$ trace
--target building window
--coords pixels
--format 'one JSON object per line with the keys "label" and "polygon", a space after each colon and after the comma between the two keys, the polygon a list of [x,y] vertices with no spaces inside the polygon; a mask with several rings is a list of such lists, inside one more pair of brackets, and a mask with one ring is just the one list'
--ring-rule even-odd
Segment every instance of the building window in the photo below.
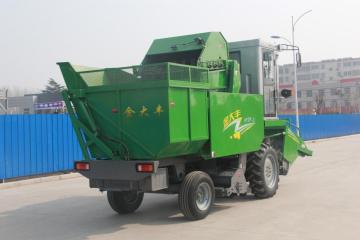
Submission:
{"label": "building window", "polygon": [[301,90],[297,91],[297,95],[300,99],[301,97]]}
{"label": "building window", "polygon": [[298,109],[302,109],[302,102],[298,102]]}
{"label": "building window", "polygon": [[320,78],[320,74],[318,73],[314,73],[316,74],[312,74],[311,77],[313,79],[319,79]]}
{"label": "building window", "polygon": [[351,73],[352,76],[355,76],[360,75],[360,70],[353,70]]}
{"label": "building window", "polygon": [[311,68],[313,70],[319,69],[319,66],[317,65],[312,65]]}
{"label": "building window", "polygon": [[332,96],[337,95],[337,89],[333,89],[335,88],[331,89],[330,88],[330,92]]}
{"label": "building window", "polygon": [[28,108],[24,108],[23,110],[23,114],[30,114],[30,109]]}
{"label": "building window", "polygon": [[344,88],[344,93],[346,94],[350,94],[351,92],[350,88],[349,87],[345,87],[347,88]]}
{"label": "building window", "polygon": [[307,102],[307,109],[311,109],[312,107],[312,102]]}
{"label": "building window", "polygon": [[347,76],[351,76],[352,75],[352,71],[346,71],[342,73],[344,74],[342,75]]}
{"label": "building window", "polygon": [[312,97],[312,90],[307,90],[306,93],[307,98],[308,97]]}
{"label": "building window", "polygon": [[325,95],[325,91],[322,89],[320,89],[319,92],[319,96],[324,96]]}
{"label": "building window", "polygon": [[336,100],[332,100],[331,103],[331,107],[333,108],[337,107],[337,101]]}
{"label": "building window", "polygon": [[292,109],[292,103],[290,102],[289,101],[286,105],[287,109],[290,110]]}
{"label": "building window", "polygon": [[289,73],[289,69],[287,68],[285,68],[285,73],[288,74]]}

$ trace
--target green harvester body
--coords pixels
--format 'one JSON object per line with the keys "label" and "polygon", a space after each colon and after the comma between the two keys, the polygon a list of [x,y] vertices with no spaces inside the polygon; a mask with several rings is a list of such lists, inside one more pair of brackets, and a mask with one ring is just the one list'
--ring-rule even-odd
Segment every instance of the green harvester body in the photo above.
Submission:
{"label": "green harvester body", "polygon": [[59,64],[68,89],[62,93],[83,153],[85,160],[160,160],[193,156],[205,159],[211,159],[258,151],[265,138],[280,139],[282,146],[282,154],[285,160],[291,163],[300,155],[311,155],[311,151],[306,148],[302,139],[292,132],[287,121],[274,118],[268,119],[264,118],[264,98],[262,94],[244,93],[240,92],[241,82],[240,66],[237,60],[229,60],[229,46],[220,32],[211,32],[154,40],[141,65],[121,68],[105,68],[101,69],[78,66],[65,62]]}

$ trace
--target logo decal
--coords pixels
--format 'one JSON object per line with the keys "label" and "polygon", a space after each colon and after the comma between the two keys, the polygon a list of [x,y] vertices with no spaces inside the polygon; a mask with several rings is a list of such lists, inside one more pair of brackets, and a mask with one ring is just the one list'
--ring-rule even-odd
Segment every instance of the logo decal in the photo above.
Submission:
{"label": "logo decal", "polygon": [[154,113],[159,115],[160,117],[160,115],[163,111],[162,106],[159,104],[156,108]]}
{"label": "logo decal", "polygon": [[223,121],[223,132],[232,127],[234,128],[234,130],[232,134],[231,134],[229,138],[232,139],[239,140],[243,134],[252,128],[255,124],[255,119],[252,117],[243,117],[239,109],[232,112],[226,116],[225,117]]}
{"label": "logo decal", "polygon": [[124,110],[124,115],[129,118],[132,117],[135,112],[131,107],[127,107],[125,111]]}
{"label": "logo decal", "polygon": [[148,108],[147,108],[144,106],[143,105],[140,111],[139,110],[140,116],[148,116]]}

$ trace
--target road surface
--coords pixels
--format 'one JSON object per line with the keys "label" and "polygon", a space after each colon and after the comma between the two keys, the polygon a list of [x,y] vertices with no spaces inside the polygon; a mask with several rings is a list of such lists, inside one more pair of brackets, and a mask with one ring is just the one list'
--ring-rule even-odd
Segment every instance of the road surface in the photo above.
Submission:
{"label": "road surface", "polygon": [[135,214],[123,216],[117,215],[108,206],[105,195],[93,189],[89,189],[87,181],[83,177],[51,182],[40,183],[0,190],[0,240],[17,239],[21,240],[40,239],[86,239],[153,240],[223,239],[262,239],[285,240],[333,239],[356,240],[360,239],[360,134],[346,137],[317,141],[308,144],[314,151],[314,156],[300,159],[293,165],[288,176],[281,178],[279,189],[275,197],[264,200],[256,200],[251,196],[229,199],[218,199],[211,214],[202,221],[190,222],[184,219],[177,208],[177,196],[146,194],[143,204]]}

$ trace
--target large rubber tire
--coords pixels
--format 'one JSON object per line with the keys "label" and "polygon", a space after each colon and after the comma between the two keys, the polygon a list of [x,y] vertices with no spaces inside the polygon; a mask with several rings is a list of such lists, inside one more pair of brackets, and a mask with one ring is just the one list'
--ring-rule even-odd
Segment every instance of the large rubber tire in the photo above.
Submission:
{"label": "large rubber tire", "polygon": [[132,213],[136,210],[138,209],[142,202],[144,194],[143,192],[131,191],[107,191],[107,198],[110,205],[113,210],[120,214],[127,214]]}
{"label": "large rubber tire", "polygon": [[246,175],[246,179],[250,182],[250,186],[253,194],[258,198],[267,198],[271,197],[275,195],[278,188],[279,176],[279,166],[278,157],[276,152],[273,148],[263,143],[260,150],[250,155],[247,164]]}
{"label": "large rubber tire", "polygon": [[194,171],[187,174],[184,179],[181,185],[180,190],[178,197],[179,208],[185,217],[190,220],[199,220],[205,218],[209,213],[213,204],[215,196],[215,191],[213,182],[209,175],[201,171]]}

